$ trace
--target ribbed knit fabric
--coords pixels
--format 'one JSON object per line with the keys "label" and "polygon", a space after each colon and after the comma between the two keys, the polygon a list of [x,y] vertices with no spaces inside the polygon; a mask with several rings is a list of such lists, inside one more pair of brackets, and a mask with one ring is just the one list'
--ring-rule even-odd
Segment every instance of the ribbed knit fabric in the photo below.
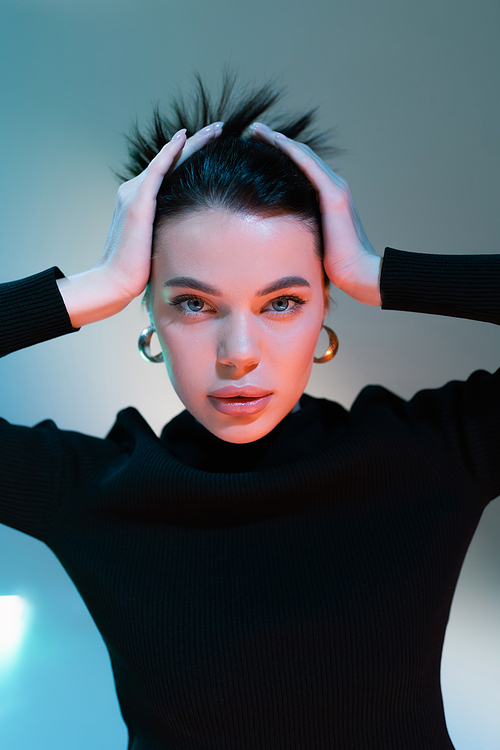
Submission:
{"label": "ribbed knit fabric", "polygon": [[[123,410],[106,440],[60,430],[50,421],[31,429],[1,423],[0,520],[48,543],[79,589],[109,649],[122,712],[129,730],[131,750],[451,750],[440,693],[440,659],[449,610],[463,558],[485,505],[500,493],[500,375],[477,371],[465,382],[454,381],[439,389],[421,391],[408,402],[379,386],[365,387],[349,411],[335,403],[303,394],[300,411],[288,415],[268,436],[247,445],[227,444],[211,434],[184,410],[157,437],[134,408]],[[431,256],[386,249],[381,280],[383,307],[500,321],[500,256]],[[47,316],[47,330],[73,331],[66,317],[40,305],[37,295],[22,301],[36,319]],[[16,315],[17,300],[1,288],[2,321]],[[55,276],[44,277],[48,299]],[[29,332],[17,347],[32,343]]]}
{"label": "ribbed knit fabric", "polygon": [[6,284],[0,284],[0,328],[1,334],[0,357],[14,351],[78,330],[72,327],[69,316],[55,281],[65,276],[58,267],[54,267],[33,276]]}

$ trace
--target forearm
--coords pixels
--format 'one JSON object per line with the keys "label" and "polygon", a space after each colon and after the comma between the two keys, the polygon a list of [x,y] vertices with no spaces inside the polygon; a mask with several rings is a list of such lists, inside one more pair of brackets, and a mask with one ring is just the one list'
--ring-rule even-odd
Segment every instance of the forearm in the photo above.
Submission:
{"label": "forearm", "polygon": [[57,283],[61,295],[71,320],[72,325],[76,328],[113,316],[125,308],[131,299],[122,293],[112,281],[109,274],[104,267],[92,269],[82,273],[58,279]]}
{"label": "forearm", "polygon": [[402,310],[479,320],[500,324],[500,255],[442,255],[406,252],[386,247],[381,274],[382,309]]}

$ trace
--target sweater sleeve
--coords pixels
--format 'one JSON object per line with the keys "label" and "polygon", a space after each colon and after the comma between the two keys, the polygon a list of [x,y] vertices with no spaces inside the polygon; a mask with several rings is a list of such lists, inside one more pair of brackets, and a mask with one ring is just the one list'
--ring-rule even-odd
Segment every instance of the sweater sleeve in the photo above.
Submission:
{"label": "sweater sleeve", "polygon": [[500,255],[446,255],[422,254],[386,248],[383,260],[380,280],[382,303],[382,309],[419,312],[471,319],[500,324]]}
{"label": "sweater sleeve", "polygon": [[[473,255],[469,256],[421,254],[386,248],[381,273],[382,309],[410,311],[465,318],[500,324],[500,255]],[[465,381],[452,381],[440,388],[419,391],[406,405],[408,418],[425,422],[454,455],[481,489],[485,503],[500,495],[500,368],[494,374],[479,369]]]}
{"label": "sweater sleeve", "polygon": [[[50,536],[62,496],[68,488],[75,485],[101,461],[108,460],[115,448],[109,441],[58,429],[52,421],[46,421],[32,428],[13,425],[0,418],[0,522],[43,540]],[[73,327],[56,282],[63,275],[59,269],[54,267],[36,275],[14,282],[0,285],[0,356],[77,330]]]}
{"label": "sweater sleeve", "polygon": [[56,281],[64,276],[58,267],[53,268],[23,279],[9,283],[0,284],[0,356],[78,330],[73,327],[58,287]]}

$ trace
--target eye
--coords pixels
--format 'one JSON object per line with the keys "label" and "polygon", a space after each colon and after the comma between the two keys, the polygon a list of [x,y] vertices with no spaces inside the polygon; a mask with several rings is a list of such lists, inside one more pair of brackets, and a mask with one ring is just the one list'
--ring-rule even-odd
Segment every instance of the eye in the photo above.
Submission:
{"label": "eye", "polygon": [[203,299],[190,295],[181,295],[171,300],[168,304],[171,306],[176,307],[180,313],[188,316],[192,315],[192,317],[201,313],[209,312],[213,310]]}
{"label": "eye", "polygon": [[273,307],[276,312],[283,312],[287,310],[290,306],[290,298],[286,297],[282,297],[271,302]]}
{"label": "eye", "polygon": [[267,311],[278,313],[280,317],[286,317],[300,311],[300,306],[305,304],[305,300],[295,295],[284,295],[269,302],[268,304],[271,305],[272,309]]}
{"label": "eye", "polygon": [[184,301],[186,305],[186,309],[192,312],[201,312],[205,303],[204,301],[198,298],[191,298]]}

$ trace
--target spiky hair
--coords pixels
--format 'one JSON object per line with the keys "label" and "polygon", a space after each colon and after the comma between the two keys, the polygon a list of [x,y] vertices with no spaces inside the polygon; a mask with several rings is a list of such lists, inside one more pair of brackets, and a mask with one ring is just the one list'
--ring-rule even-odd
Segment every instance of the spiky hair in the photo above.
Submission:
{"label": "spiky hair", "polygon": [[344,151],[329,143],[333,130],[314,134],[310,130],[318,108],[314,108],[299,116],[276,116],[271,112],[283,95],[283,91],[278,90],[272,81],[259,88],[246,87],[236,92],[237,75],[225,68],[223,72],[222,89],[218,103],[214,104],[199,74],[195,72],[196,86],[189,100],[181,94],[171,100],[168,115],[162,114],[158,104],[154,105],[150,124],[141,131],[136,120],[126,137],[128,153],[123,172],[114,172],[120,181],[125,181],[140,174],[155,156],[179,129],[186,128],[188,138],[200,129],[215,121],[224,121],[224,127],[220,140],[245,137],[247,129],[255,120],[264,119],[274,129],[311,147],[315,152],[324,156],[337,156]]}

